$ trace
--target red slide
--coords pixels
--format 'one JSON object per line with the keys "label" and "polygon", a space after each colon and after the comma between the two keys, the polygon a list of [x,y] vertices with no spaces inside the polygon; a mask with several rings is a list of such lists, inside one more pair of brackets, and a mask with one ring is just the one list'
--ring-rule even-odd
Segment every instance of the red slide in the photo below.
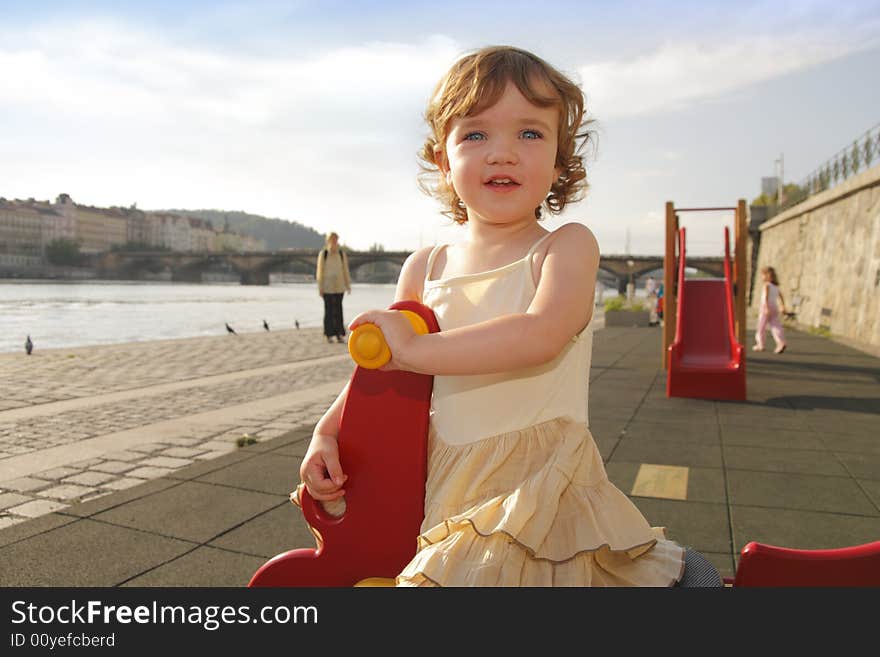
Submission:
{"label": "red slide", "polygon": [[742,346],[735,337],[729,246],[729,229],[725,227],[725,279],[702,279],[686,280],[684,276],[686,259],[685,228],[679,229],[678,296],[675,339],[669,348],[667,380],[667,397],[680,397],[725,400],[746,400],[745,364]]}

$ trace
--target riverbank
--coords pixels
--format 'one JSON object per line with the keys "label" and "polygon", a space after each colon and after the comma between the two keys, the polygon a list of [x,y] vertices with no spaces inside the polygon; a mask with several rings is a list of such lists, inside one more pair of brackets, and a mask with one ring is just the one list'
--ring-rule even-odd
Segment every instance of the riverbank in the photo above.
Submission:
{"label": "riverbank", "polygon": [[39,351],[32,354],[0,354],[0,529],[153,480],[193,464],[237,451],[239,439],[265,441],[301,426],[314,425],[354,370],[345,346],[326,343],[319,328]]}

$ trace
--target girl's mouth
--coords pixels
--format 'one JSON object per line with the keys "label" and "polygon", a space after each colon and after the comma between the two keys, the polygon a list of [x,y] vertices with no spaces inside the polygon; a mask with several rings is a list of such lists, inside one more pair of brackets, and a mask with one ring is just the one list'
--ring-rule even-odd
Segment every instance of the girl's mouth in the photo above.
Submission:
{"label": "girl's mouth", "polygon": [[513,191],[522,185],[510,178],[504,177],[490,178],[484,185],[494,191],[506,192]]}

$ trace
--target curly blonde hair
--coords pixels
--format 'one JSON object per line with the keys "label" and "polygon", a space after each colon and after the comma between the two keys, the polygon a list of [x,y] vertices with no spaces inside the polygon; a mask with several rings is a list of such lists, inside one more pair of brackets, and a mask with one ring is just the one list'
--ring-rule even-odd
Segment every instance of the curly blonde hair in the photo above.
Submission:
{"label": "curly blonde hair", "polygon": [[[439,82],[424,116],[432,131],[419,154],[420,164],[419,185],[424,192],[437,198],[448,208],[442,213],[460,225],[467,222],[467,211],[461,199],[439,170],[436,148],[443,149],[453,120],[478,113],[496,103],[501,97],[508,82],[512,82],[527,100],[539,107],[559,107],[559,132],[555,165],[562,173],[553,183],[544,204],[551,213],[560,213],[567,203],[582,199],[588,187],[582,152],[587,143],[593,141],[593,133],[586,128],[593,122],[585,119],[584,96],[582,90],[567,77],[549,64],[530,52],[509,46],[493,46],[480,49],[459,59]],[[541,205],[534,210],[536,218],[541,219]],[[546,96],[547,89],[551,89],[554,95]]]}

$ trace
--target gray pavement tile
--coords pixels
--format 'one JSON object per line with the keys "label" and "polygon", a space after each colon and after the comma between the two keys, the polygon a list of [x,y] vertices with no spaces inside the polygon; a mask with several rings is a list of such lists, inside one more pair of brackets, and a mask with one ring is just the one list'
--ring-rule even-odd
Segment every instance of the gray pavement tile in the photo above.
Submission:
{"label": "gray pavement tile", "polygon": [[859,479],[869,479],[880,480],[880,454],[862,454],[843,452],[835,452],[835,455],[851,475]]}
{"label": "gray pavement tile", "polygon": [[599,451],[603,461],[607,461],[611,456],[619,443],[620,439],[610,434],[598,434],[594,433],[593,435],[594,441]]}
{"label": "gray pavement tile", "polygon": [[730,500],[732,504],[748,506],[761,506],[779,509],[790,509],[820,511],[833,513],[880,516],[876,508],[852,478],[786,473],[777,473],[735,470],[728,470],[728,484],[730,492]]}
{"label": "gray pavement tile", "polygon": [[626,427],[624,436],[626,440],[663,440],[708,445],[720,445],[720,433],[716,424],[710,425],[699,423],[692,424],[680,421],[660,423],[643,421],[640,417],[632,422]]}
{"label": "gray pavement tile", "polygon": [[140,499],[180,484],[177,480],[163,478],[148,481],[138,480],[136,485],[120,490],[115,490],[111,495],[73,505],[63,510],[63,514],[81,517],[88,517],[134,500]]}
{"label": "gray pavement tile", "polygon": [[616,421],[591,418],[589,428],[593,436],[599,436],[616,440],[620,435],[626,425],[626,421]]}
{"label": "gray pavement tile", "polygon": [[[714,468],[688,467],[687,502],[726,503],[726,495],[723,470]],[[638,473],[641,464],[629,462],[611,462],[606,465],[606,471],[613,484],[626,494],[630,494]]]}
{"label": "gray pavement tile", "polygon": [[277,507],[218,537],[209,542],[209,545],[263,557],[267,560],[283,552],[298,548],[316,548],[315,539],[303,517],[302,511],[287,500]]}
{"label": "gray pavement tile", "polygon": [[699,432],[711,432],[717,435],[718,429],[718,420],[714,414],[693,414],[686,410],[678,411],[670,410],[664,413],[657,411],[646,412],[640,409],[633,418],[633,423],[656,425],[669,425],[667,432],[677,430],[690,433]]}
{"label": "gray pavement tile", "polygon": [[730,535],[727,506],[718,504],[639,497],[630,497],[652,526],[663,526],[667,528],[667,537],[682,545],[692,547],[701,552],[728,553],[731,549]]}
{"label": "gray pavement tile", "polygon": [[722,578],[732,578],[735,574],[735,562],[732,554],[728,553],[702,552],[700,553],[715,566]]}
{"label": "gray pavement tile", "polygon": [[157,567],[124,583],[125,587],[245,587],[258,568],[266,561],[262,558],[228,551],[211,547],[203,546]]}
{"label": "gray pavement tile", "polygon": [[[30,537],[38,535],[48,531],[75,521],[75,518],[57,513],[49,513],[0,530],[0,548]],[[2,552],[0,552],[0,562],[2,562]]]}
{"label": "gray pavement tile", "polygon": [[[826,448],[835,452],[850,452],[875,455],[880,455],[880,439],[876,436],[879,433],[876,427],[873,434],[851,435],[837,434],[828,432],[820,434],[822,441]],[[878,427],[880,427],[880,421],[878,421]]]}
{"label": "gray pavement tile", "polygon": [[721,447],[717,446],[698,445],[668,440],[635,440],[631,441],[624,437],[614,452],[611,458],[612,462],[626,461],[637,463],[647,463],[664,465],[693,466],[715,468],[722,468]]}
{"label": "gray pavement tile", "polygon": [[234,452],[227,452],[213,459],[202,461],[171,472],[165,477],[166,479],[187,480],[195,479],[208,473],[223,469],[231,465],[254,457],[254,454],[239,450]]}
{"label": "gray pavement tile", "polygon": [[880,480],[857,479],[858,483],[863,489],[877,508],[880,509]]}
{"label": "gray pavement tile", "polygon": [[751,470],[823,475],[848,476],[849,474],[834,455],[828,452],[815,450],[801,450],[729,445],[724,447],[724,456],[725,464],[728,469]]}
{"label": "gray pavement tile", "polygon": [[241,523],[265,511],[278,503],[278,496],[191,481],[186,481],[177,486],[154,493],[93,516],[96,519],[115,524],[185,540],[205,542],[224,531]]}
{"label": "gray pavement tile", "polygon": [[725,446],[734,445],[765,447],[784,449],[823,450],[830,450],[818,434],[808,432],[767,428],[761,428],[721,424],[721,436],[722,442]]}
{"label": "gray pavement tile", "polygon": [[738,505],[732,505],[731,516],[734,531],[735,547],[737,556],[748,542],[755,541],[777,546],[798,549],[829,549],[857,545],[877,540],[880,535],[880,518],[817,512],[801,510],[775,509]]}
{"label": "gray pavement tile", "polygon": [[297,457],[301,459],[304,457],[308,448],[308,441],[301,441],[282,446],[271,453],[277,453]]}
{"label": "gray pavement tile", "polygon": [[82,519],[0,548],[0,562],[14,564],[13,568],[0,568],[0,586],[113,586],[149,568],[160,564],[193,548],[193,543],[148,534],[125,528]]}
{"label": "gray pavement tile", "polygon": [[741,430],[745,428],[758,431],[780,430],[812,432],[809,424],[797,415],[784,414],[765,417],[758,415],[732,414],[730,415],[719,415],[718,421],[723,430],[729,428]]}
{"label": "gray pavement tile", "polygon": [[300,481],[299,474],[300,459],[288,455],[280,454],[276,451],[268,454],[259,454],[253,458],[238,462],[200,477],[194,481],[219,484],[276,495],[284,500]]}

